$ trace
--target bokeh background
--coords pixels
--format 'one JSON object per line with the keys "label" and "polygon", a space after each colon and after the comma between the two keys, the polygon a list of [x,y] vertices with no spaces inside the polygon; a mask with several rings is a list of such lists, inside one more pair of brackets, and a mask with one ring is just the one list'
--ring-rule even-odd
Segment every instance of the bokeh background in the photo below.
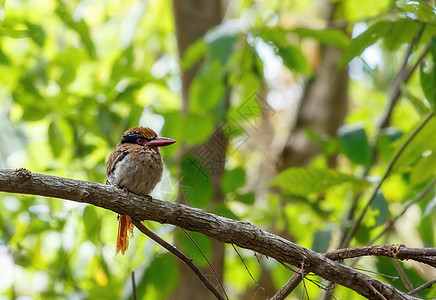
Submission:
{"label": "bokeh background", "polygon": [[[105,183],[105,160],[125,130],[138,125],[151,127],[161,135],[175,139],[179,142],[161,150],[166,166],[162,180],[152,194],[156,198],[183,203],[234,219],[246,221],[319,252],[338,248],[351,223],[356,219],[395,152],[436,103],[436,73],[434,67],[436,56],[436,21],[434,1],[347,0],[241,1],[155,0],[59,1],[51,0],[1,0],[0,8],[0,168],[25,167],[34,172]],[[0,299],[132,299],[131,271],[135,271],[137,299],[213,299],[193,274],[174,257],[137,231],[125,256],[115,255],[117,221],[115,213],[91,206],[55,199],[1,193],[0,201]],[[407,210],[388,232],[374,240],[390,220],[396,217],[416,195],[433,181],[436,164],[436,122],[432,120],[417,135],[398,160],[348,246],[393,243],[403,243],[411,247],[435,247],[436,223],[434,189]],[[234,249],[198,234],[191,233],[223,282],[230,299],[263,299],[274,294],[292,275],[291,271],[272,259],[239,248],[244,264]],[[362,259],[356,266],[405,292],[435,277],[436,271],[422,264],[373,257]],[[181,230],[172,226],[145,222],[158,234],[185,252],[216,286],[214,275],[196,247]],[[310,274],[307,280],[292,293],[289,299],[362,299],[357,293],[341,287],[327,294],[328,283]],[[436,297],[436,289],[423,291],[418,295],[429,298]],[[409,280],[399,275],[401,269]]]}

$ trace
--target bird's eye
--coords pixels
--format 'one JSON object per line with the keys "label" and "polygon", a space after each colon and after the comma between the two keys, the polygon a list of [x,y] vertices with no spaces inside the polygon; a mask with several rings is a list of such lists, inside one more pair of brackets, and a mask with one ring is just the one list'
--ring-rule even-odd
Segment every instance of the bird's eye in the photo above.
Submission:
{"label": "bird's eye", "polygon": [[144,145],[145,141],[145,139],[143,138],[137,138],[136,141],[136,143],[140,145]]}

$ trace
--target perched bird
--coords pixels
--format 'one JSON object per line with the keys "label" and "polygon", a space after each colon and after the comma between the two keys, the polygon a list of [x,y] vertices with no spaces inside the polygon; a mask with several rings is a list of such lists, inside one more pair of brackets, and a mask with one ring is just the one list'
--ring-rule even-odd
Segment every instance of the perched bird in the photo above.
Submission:
{"label": "perched bird", "polygon": [[[161,179],[163,168],[163,161],[158,147],[166,146],[174,143],[177,141],[168,138],[160,137],[151,129],[146,127],[133,127],[125,132],[121,139],[116,146],[116,150],[111,153],[106,164],[106,173],[107,179],[106,184],[110,184],[116,187],[141,196],[147,196]],[[120,252],[124,254],[128,247],[128,240],[127,233],[133,234],[133,225],[128,215],[119,215],[119,221],[118,234],[116,246],[116,253]]]}

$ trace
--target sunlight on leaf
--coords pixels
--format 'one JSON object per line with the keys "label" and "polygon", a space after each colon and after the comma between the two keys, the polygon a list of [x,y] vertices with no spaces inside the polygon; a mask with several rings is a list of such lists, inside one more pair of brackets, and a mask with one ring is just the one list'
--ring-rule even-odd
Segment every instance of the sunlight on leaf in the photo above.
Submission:
{"label": "sunlight on leaf", "polygon": [[280,187],[285,192],[298,195],[306,196],[312,193],[319,193],[325,191],[335,185],[346,183],[358,184],[363,182],[353,176],[329,169],[311,168],[290,168],[281,172],[274,178],[270,182],[271,185]]}

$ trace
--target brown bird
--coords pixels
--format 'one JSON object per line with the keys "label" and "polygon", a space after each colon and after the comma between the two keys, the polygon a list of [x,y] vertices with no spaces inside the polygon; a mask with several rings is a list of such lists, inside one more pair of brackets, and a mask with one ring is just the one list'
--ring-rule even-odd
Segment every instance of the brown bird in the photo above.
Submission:
{"label": "brown bird", "polygon": [[[163,163],[160,152],[158,147],[166,146],[174,143],[177,141],[168,138],[160,137],[151,129],[146,127],[133,127],[125,132],[121,140],[116,146],[116,150],[111,153],[106,164],[106,173],[107,179],[106,184],[110,184],[116,187],[141,196],[147,196],[161,179],[163,168]],[[116,253],[120,252],[124,254],[128,247],[129,241],[127,235],[128,231],[133,235],[133,225],[128,215],[119,215],[119,221],[118,234],[116,246]]]}

